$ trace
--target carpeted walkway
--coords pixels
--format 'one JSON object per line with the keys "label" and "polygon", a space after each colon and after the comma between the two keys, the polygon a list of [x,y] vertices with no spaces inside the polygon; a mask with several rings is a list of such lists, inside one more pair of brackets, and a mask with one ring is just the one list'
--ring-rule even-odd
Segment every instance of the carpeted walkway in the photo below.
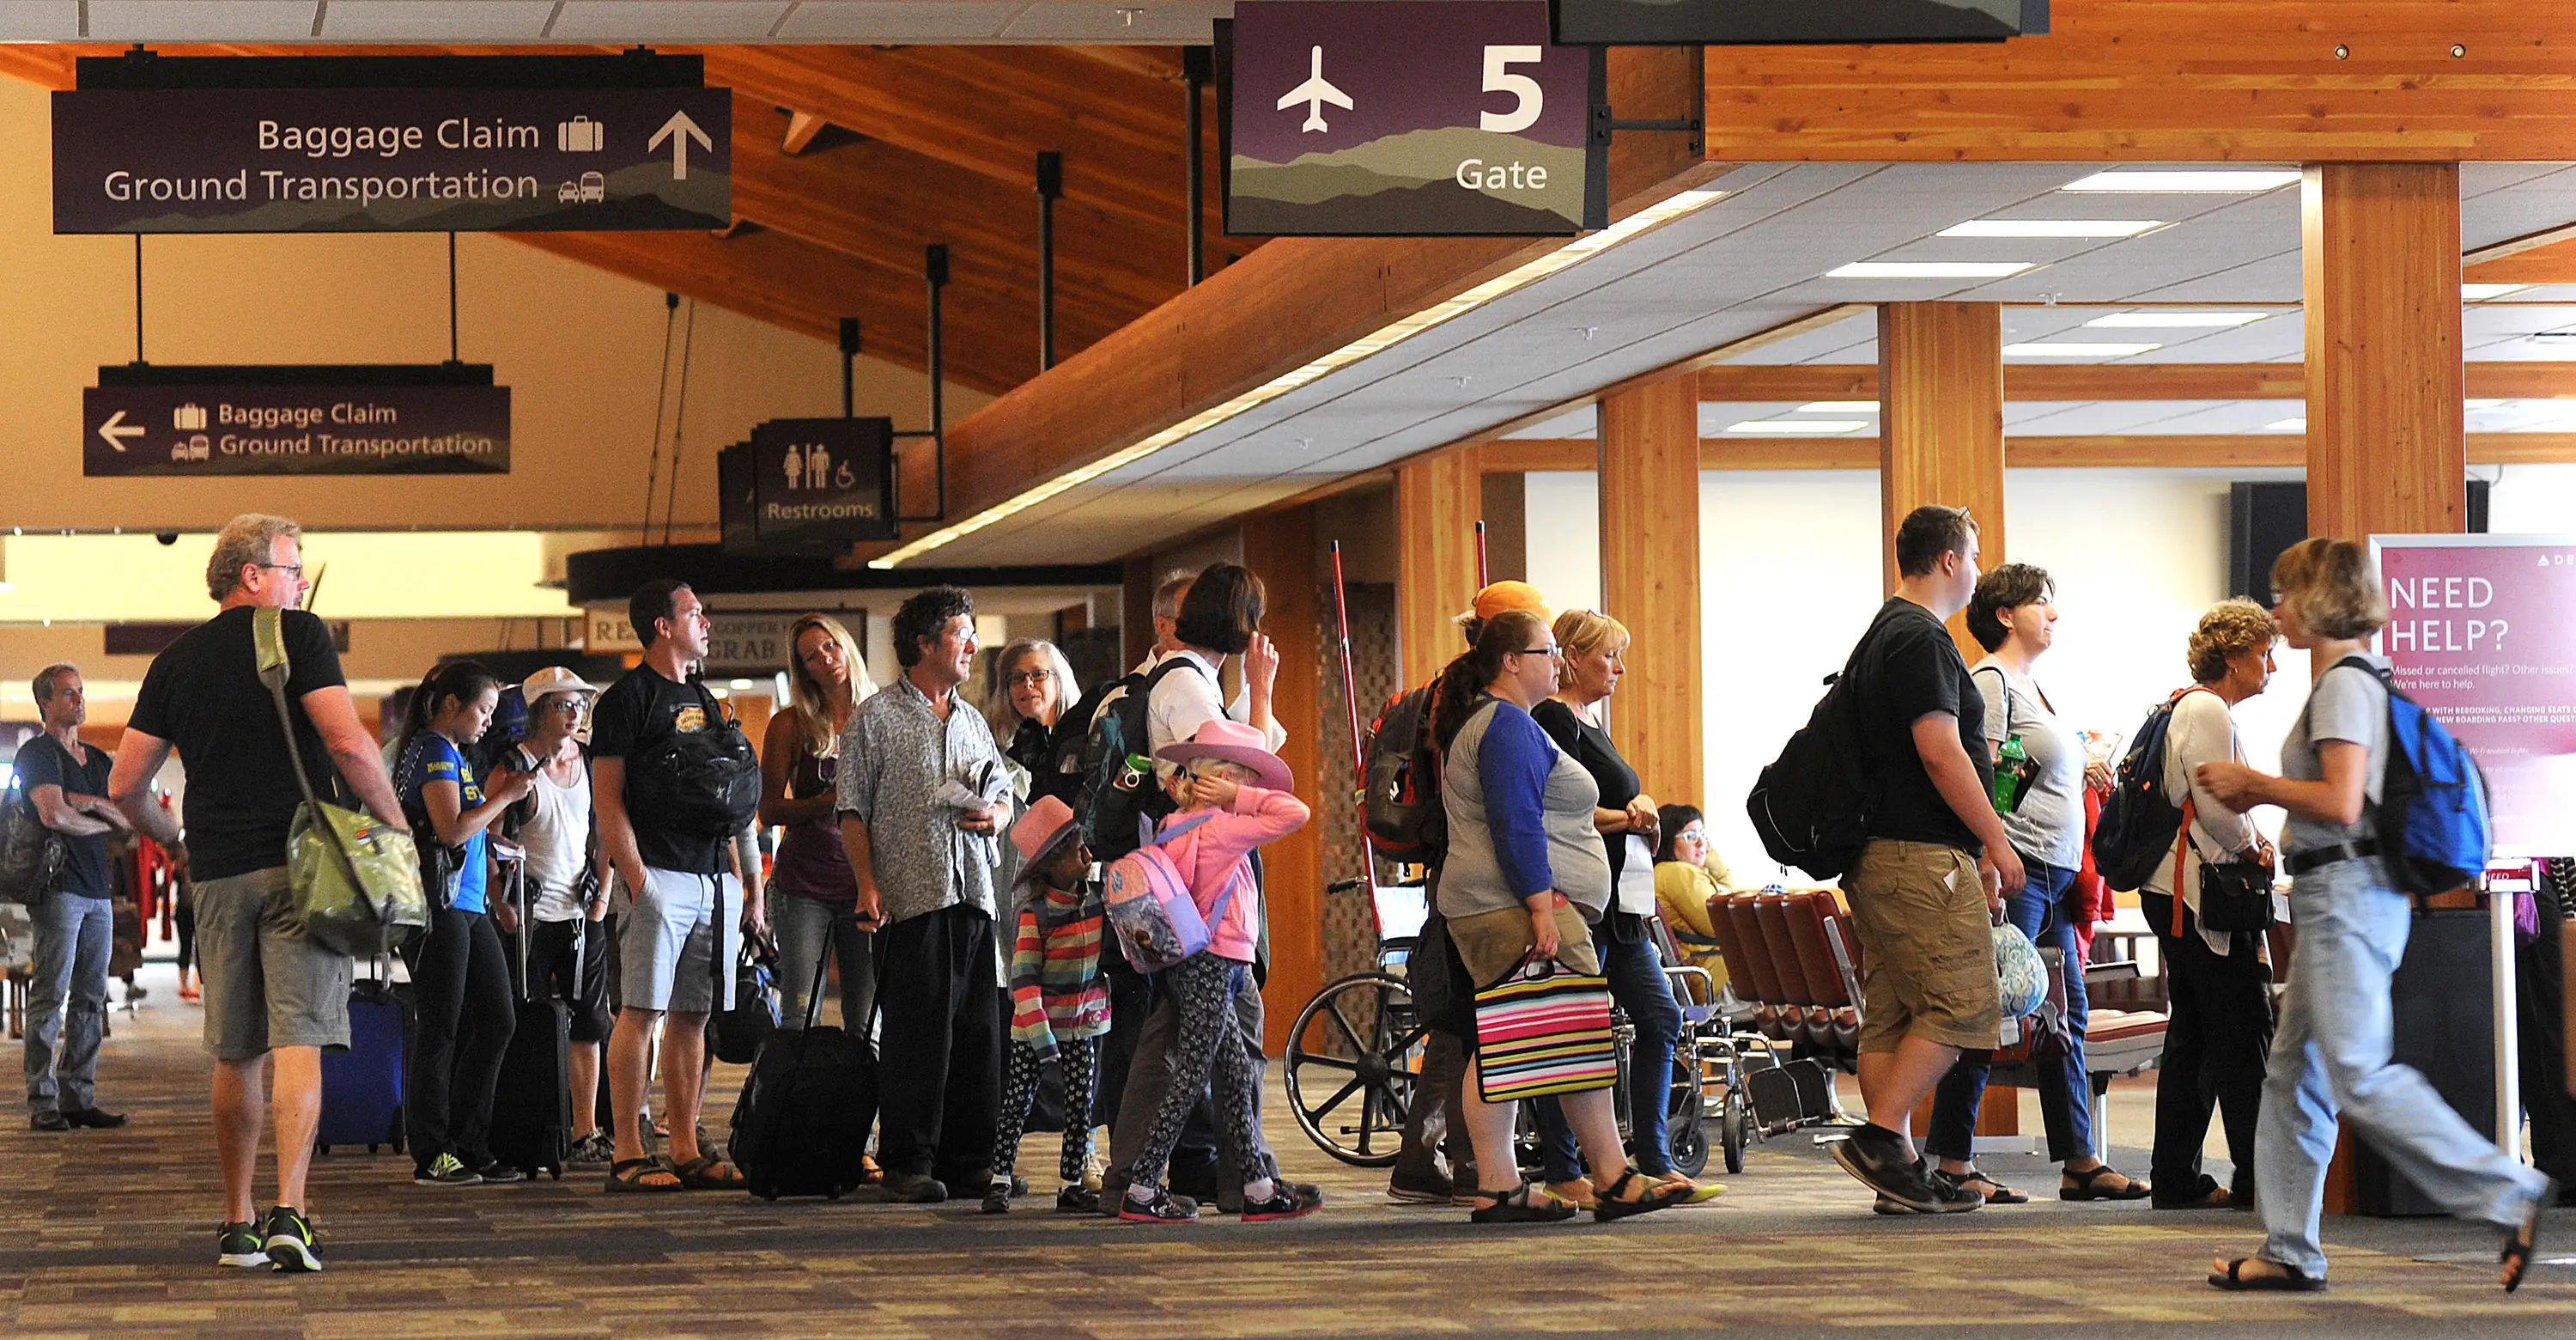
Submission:
{"label": "carpeted walkway", "polygon": [[[1459,1209],[1389,1205],[1382,1175],[1335,1164],[1304,1143],[1283,1111],[1270,1122],[1289,1172],[1327,1187],[1325,1213],[1293,1224],[1147,1227],[1052,1212],[1052,1137],[1031,1137],[1041,1195],[1008,1217],[982,1217],[971,1201],[927,1208],[760,1201],[720,1194],[609,1198],[592,1173],[559,1183],[455,1190],[413,1187],[406,1156],[339,1153],[317,1161],[313,1199],[328,1272],[296,1279],[213,1268],[211,1236],[219,1205],[195,1012],[168,990],[167,968],[139,1014],[118,1013],[101,1076],[102,1101],[135,1116],[127,1130],[38,1136],[14,1120],[0,1126],[0,1335],[16,1337],[306,1336],[326,1340],[480,1337],[888,1336],[946,1340],[1168,1340],[1175,1337],[1757,1333],[1795,1336],[1878,1328],[2280,1335],[2576,1335],[2576,1210],[2555,1214],[2543,1265],[2518,1297],[2494,1287],[2491,1234],[2442,1221],[2332,1221],[2336,1287],[2324,1296],[2220,1296],[2199,1282],[2208,1256],[2256,1245],[2248,1217],[2042,1202],[1938,1220],[1874,1218],[1866,1195],[1799,1135],[1760,1145],[1725,1199],[1621,1224],[1479,1229]],[[2052,1186],[2035,1160],[2001,1157],[1987,1166],[2032,1189]],[[720,1067],[716,1088],[728,1107],[740,1072]]]}

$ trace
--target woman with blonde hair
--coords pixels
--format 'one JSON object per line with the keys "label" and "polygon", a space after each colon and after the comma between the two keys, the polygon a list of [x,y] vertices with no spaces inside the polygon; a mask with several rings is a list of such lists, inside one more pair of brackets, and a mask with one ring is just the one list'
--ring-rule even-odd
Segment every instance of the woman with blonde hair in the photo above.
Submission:
{"label": "woman with blonde hair", "polygon": [[803,1027],[827,935],[839,963],[842,1025],[850,1030],[864,1029],[873,997],[872,930],[857,917],[857,882],[841,840],[835,802],[840,735],[855,708],[876,690],[848,627],[829,613],[809,613],[798,618],[790,629],[789,704],[770,719],[761,753],[764,777],[759,822],[786,830],[777,848],[768,887],[777,896],[770,899],[779,952],[778,974],[784,1027]]}
{"label": "woman with blonde hair", "polygon": [[2312,537],[2286,550],[2272,567],[2276,622],[2287,643],[2310,654],[2312,691],[2281,749],[2282,775],[2270,777],[2234,760],[2200,763],[2193,780],[2234,812],[2274,804],[2289,812],[2280,840],[2297,937],[2261,1102],[2256,1143],[2255,1206],[2267,1234],[2257,1255],[2215,1261],[2207,1282],[2217,1288],[2310,1291],[2324,1288],[2327,1263],[2318,1236],[2323,1187],[2341,1116],[2407,1179],[2450,1214],[2494,1224],[2506,1233],[2500,1283],[2516,1290],[2531,1263],[2542,1213],[2556,1198],[2557,1184],[2475,1131],[2415,1069],[2392,1063],[2391,974],[2407,948],[2414,906],[2385,869],[2372,808],[2384,785],[2392,741],[2388,661],[2368,651],[2368,640],[2389,618],[2378,574],[2360,544]]}

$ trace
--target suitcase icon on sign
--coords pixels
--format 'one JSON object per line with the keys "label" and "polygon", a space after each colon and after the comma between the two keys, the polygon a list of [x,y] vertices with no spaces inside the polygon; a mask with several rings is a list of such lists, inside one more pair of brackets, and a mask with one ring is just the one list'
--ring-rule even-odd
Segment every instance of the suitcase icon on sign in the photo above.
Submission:
{"label": "suitcase icon on sign", "polygon": [[207,427],[208,415],[203,406],[192,403],[179,405],[173,412],[174,428],[183,431],[201,430]]}
{"label": "suitcase icon on sign", "polygon": [[604,126],[585,116],[577,116],[571,120],[558,124],[558,149],[563,152],[600,152],[604,146]]}

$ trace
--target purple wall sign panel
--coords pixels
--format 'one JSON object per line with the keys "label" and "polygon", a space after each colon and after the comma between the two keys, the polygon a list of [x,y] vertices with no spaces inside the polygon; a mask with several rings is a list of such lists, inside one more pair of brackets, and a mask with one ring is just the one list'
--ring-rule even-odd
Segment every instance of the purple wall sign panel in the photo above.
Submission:
{"label": "purple wall sign panel", "polygon": [[666,89],[264,89],[60,91],[53,94],[53,178],[56,233],[648,230],[720,228],[730,225],[730,89]]}
{"label": "purple wall sign panel", "polygon": [[507,473],[510,459],[510,390],[499,386],[215,385],[100,386],[84,390],[83,472],[86,477],[143,476]]}
{"label": "purple wall sign panel", "polygon": [[2377,645],[2391,659],[2400,686],[2438,716],[2476,756],[2489,782],[2498,856],[2563,856],[2576,851],[2576,536],[2442,535],[2372,537],[2392,616]]}
{"label": "purple wall sign panel", "polygon": [[883,417],[776,419],[756,425],[751,440],[755,535],[762,544],[839,543],[896,538],[900,529],[895,514],[891,420]]}
{"label": "purple wall sign panel", "polygon": [[1591,52],[1551,45],[1545,0],[1468,0],[1434,5],[1391,0],[1243,0],[1234,11],[1226,231],[1241,235],[1571,235],[1586,218]]}

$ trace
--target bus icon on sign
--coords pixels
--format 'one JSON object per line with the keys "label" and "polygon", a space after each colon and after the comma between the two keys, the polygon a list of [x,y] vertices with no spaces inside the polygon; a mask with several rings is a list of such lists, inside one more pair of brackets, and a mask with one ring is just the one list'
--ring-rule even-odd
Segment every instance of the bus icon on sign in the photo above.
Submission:
{"label": "bus icon on sign", "polygon": [[558,191],[558,203],[599,203],[605,200],[605,183],[603,174],[595,172],[584,172],[578,181],[567,181],[561,184]]}
{"label": "bus icon on sign", "polygon": [[202,430],[208,426],[208,414],[204,407],[193,403],[177,406],[173,413],[173,428],[180,431]]}

